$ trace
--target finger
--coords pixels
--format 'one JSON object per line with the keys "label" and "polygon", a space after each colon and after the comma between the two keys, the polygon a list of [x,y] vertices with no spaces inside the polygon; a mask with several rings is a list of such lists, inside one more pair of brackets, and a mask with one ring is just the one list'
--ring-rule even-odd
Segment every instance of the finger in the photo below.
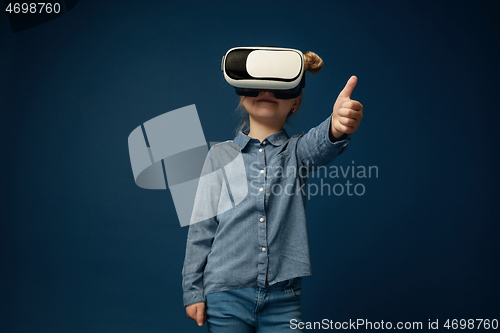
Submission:
{"label": "finger", "polygon": [[349,118],[356,119],[360,120],[362,117],[362,113],[363,112],[345,108],[342,108],[337,111],[337,112],[339,116]]}
{"label": "finger", "polygon": [[338,131],[342,133],[352,133],[354,132],[352,127],[346,126],[337,121],[335,121],[334,126],[334,128]]}
{"label": "finger", "polygon": [[193,320],[195,320],[195,308],[193,312],[193,310],[194,309],[189,306],[187,307],[186,308],[186,313],[188,317],[189,318]]}
{"label": "finger", "polygon": [[352,109],[354,110],[358,110],[358,111],[363,109],[363,105],[359,102],[354,100],[350,100],[343,103],[341,107],[344,108]]}
{"label": "finger", "polygon": [[351,127],[357,127],[357,126],[359,123],[359,121],[355,119],[350,118],[340,117],[339,119],[339,123],[346,126]]}
{"label": "finger", "polygon": [[204,321],[205,307],[205,303],[201,304],[197,307],[196,319],[196,323],[197,322],[199,326],[203,326]]}
{"label": "finger", "polygon": [[339,95],[339,97],[350,98],[351,95],[353,90],[357,83],[357,77],[355,76],[351,76],[351,78],[347,81],[346,85]]}

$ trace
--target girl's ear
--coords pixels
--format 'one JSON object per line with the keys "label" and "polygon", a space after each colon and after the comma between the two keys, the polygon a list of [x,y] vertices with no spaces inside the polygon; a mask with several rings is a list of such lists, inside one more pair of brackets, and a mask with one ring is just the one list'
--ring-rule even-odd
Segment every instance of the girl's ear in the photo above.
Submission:
{"label": "girl's ear", "polygon": [[300,96],[295,99],[293,106],[294,109],[297,109],[300,104],[302,96],[301,94]]}

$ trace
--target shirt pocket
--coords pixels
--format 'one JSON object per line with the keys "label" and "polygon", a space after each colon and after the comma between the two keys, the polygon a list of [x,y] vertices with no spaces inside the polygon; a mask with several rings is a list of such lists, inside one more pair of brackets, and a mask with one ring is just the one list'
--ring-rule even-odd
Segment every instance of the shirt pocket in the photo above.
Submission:
{"label": "shirt pocket", "polygon": [[270,186],[274,186],[274,184],[279,184],[283,185],[283,182],[287,182],[287,179],[293,174],[293,170],[288,170],[290,164],[290,160],[291,156],[289,150],[283,150],[273,157],[272,157],[268,166],[269,167],[267,175],[268,183]]}
{"label": "shirt pocket", "polygon": [[280,152],[275,156],[271,159],[271,165],[273,166],[277,166],[282,165],[282,166],[289,160],[290,156],[290,152],[288,150],[284,150]]}

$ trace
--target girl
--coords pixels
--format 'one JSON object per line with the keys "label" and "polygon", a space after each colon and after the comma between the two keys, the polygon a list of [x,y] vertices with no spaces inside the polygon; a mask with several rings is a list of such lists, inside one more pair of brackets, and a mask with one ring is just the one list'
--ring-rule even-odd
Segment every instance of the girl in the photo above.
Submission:
{"label": "girl", "polygon": [[[351,137],[358,127],[363,116],[363,107],[360,102],[349,99],[357,82],[357,78],[352,76],[336,100],[332,113],[317,126],[304,133],[289,137],[283,126],[288,117],[296,112],[302,100],[302,91],[298,97],[290,98],[262,88],[252,96],[241,96],[240,106],[244,112],[245,120],[234,139],[214,145],[208,153],[203,172],[214,172],[223,156],[242,156],[247,186],[228,186],[228,192],[223,189],[217,192],[217,200],[224,195],[233,201],[233,206],[199,222],[190,225],[183,271],[183,295],[187,316],[202,326],[206,320],[210,332],[244,333],[249,332],[289,332],[301,321],[301,278],[311,274],[311,269],[305,211],[307,174],[319,166],[325,166],[346,149]],[[309,51],[304,54],[304,69],[315,75],[323,67],[323,62],[319,56]],[[220,182],[231,183],[231,176],[228,172]],[[244,199],[237,203],[238,191],[245,193]],[[245,126],[249,126],[249,132],[244,131]]]}

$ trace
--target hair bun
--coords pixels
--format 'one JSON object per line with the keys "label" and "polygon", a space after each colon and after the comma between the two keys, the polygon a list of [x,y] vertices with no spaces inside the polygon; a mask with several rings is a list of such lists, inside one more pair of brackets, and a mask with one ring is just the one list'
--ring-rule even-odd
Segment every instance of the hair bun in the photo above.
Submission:
{"label": "hair bun", "polygon": [[323,65],[323,60],[315,53],[311,51],[307,51],[304,55],[305,65],[304,63],[305,69],[305,70],[310,72],[312,74],[310,75],[315,75],[322,69]]}

